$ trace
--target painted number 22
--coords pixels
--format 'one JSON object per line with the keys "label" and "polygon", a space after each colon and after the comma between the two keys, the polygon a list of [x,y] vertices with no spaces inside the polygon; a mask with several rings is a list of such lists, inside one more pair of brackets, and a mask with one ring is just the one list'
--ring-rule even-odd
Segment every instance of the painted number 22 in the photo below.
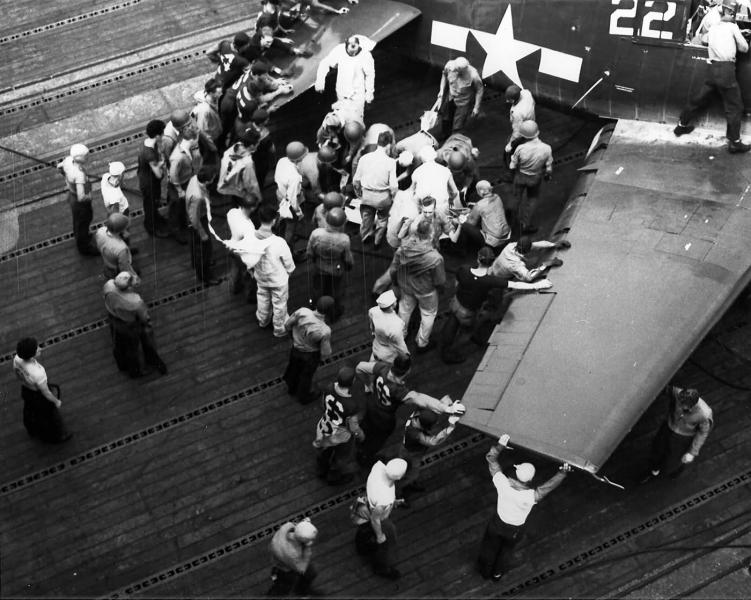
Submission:
{"label": "painted number 22", "polygon": [[[671,31],[664,31],[658,28],[653,28],[653,25],[659,27],[659,23],[669,22],[676,15],[676,2],[666,2],[666,8],[663,12],[656,10],[650,10],[643,15],[641,26],[636,28],[636,34],[643,37],[663,39],[672,39],[673,35]],[[625,0],[633,5],[627,8],[616,8],[611,15],[610,19],[609,34],[614,35],[621,35],[630,36],[635,34],[634,27],[624,24],[630,21],[635,24],[639,0]],[[647,8],[653,8],[655,0],[646,0],[643,6]],[[613,5],[618,6],[622,4],[624,0],[610,0]]]}

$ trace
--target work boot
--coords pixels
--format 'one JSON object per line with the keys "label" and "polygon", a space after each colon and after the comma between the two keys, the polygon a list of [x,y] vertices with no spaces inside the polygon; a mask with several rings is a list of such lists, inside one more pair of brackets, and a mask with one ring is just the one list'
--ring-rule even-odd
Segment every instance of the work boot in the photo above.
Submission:
{"label": "work boot", "polygon": [[690,125],[683,125],[679,123],[673,130],[675,137],[679,137],[682,135],[690,133],[694,130],[694,126]]}
{"label": "work boot", "polygon": [[729,142],[728,149],[730,153],[743,153],[747,152],[751,149],[751,145],[743,143],[741,139]]}

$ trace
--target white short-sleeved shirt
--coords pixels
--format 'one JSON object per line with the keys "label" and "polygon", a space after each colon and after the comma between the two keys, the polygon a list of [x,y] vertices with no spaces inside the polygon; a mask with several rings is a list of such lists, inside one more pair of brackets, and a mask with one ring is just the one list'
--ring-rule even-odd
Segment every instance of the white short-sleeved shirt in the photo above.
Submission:
{"label": "white short-sleeved shirt", "polygon": [[245,238],[254,234],[256,230],[252,222],[244,213],[240,208],[233,208],[228,211],[226,216],[228,225],[231,233],[231,239],[236,241],[245,239]]}
{"label": "white short-sleeved shirt", "polygon": [[383,518],[387,518],[390,513],[396,498],[395,491],[395,485],[388,478],[386,474],[386,465],[381,461],[377,461],[372,468],[366,483],[366,492],[369,504],[372,509],[379,507],[387,512]]}
{"label": "white short-sleeved shirt", "polygon": [[47,382],[47,376],[44,367],[34,359],[26,361],[16,355],[13,359],[13,368],[16,375],[23,385],[31,389],[38,390],[40,386]]}
{"label": "white short-sleeved shirt", "polygon": [[532,489],[527,489],[519,490],[512,487],[508,479],[502,472],[498,472],[494,476],[492,481],[498,492],[497,511],[499,518],[505,523],[515,526],[520,526],[524,524],[535,503],[535,491]]}
{"label": "white short-sleeved shirt", "polygon": [[105,207],[109,208],[111,206],[117,204],[119,205],[119,210],[122,214],[129,206],[127,198],[119,186],[114,186],[109,183],[109,174],[104,174],[101,181],[101,192]]}

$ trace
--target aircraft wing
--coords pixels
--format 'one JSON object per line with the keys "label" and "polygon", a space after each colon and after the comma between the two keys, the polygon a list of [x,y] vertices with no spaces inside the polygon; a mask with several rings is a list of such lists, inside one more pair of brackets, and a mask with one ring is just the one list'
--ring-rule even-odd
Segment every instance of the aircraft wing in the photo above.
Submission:
{"label": "aircraft wing", "polygon": [[488,349],[462,400],[469,408],[461,422],[493,435],[510,434],[511,443],[596,473],[638,419],[751,279],[751,166],[743,155],[731,155],[718,144],[719,134],[692,135],[688,141],[675,139],[669,126],[620,120],[600,161],[589,168],[597,171],[588,192],[571,197],[554,232],[568,227],[571,249],[558,252],[565,265],[550,272],[554,293],[517,297],[491,338]]}
{"label": "aircraft wing", "polygon": [[[337,6],[349,6],[350,12],[345,15],[331,15],[317,11],[311,11],[311,17],[304,23],[296,23],[295,30],[289,37],[298,45],[305,45],[313,54],[309,57],[292,57],[274,58],[273,63],[281,68],[291,67],[294,74],[289,79],[294,93],[276,98],[272,105],[277,108],[285,104],[314,85],[319,62],[336,46],[353,34],[359,34],[376,43],[384,39],[418,17],[421,13],[417,8],[389,0],[363,0],[358,4],[350,6],[343,3],[328,3]],[[363,46],[368,49],[370,45],[366,42]]]}

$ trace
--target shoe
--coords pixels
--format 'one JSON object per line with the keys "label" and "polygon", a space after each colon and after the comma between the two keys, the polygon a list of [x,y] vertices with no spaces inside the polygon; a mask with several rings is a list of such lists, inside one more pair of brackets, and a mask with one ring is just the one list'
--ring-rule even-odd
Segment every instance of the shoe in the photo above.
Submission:
{"label": "shoe", "polygon": [[165,375],[169,372],[168,371],[166,364],[162,361],[159,362],[159,363],[155,365],[156,369],[161,375]]}
{"label": "shoe", "polygon": [[674,129],[673,132],[676,137],[680,137],[682,135],[690,133],[694,130],[694,126],[689,125],[685,126],[679,123]]}
{"label": "shoe", "polygon": [[497,574],[493,574],[491,578],[494,582],[500,581],[501,579],[504,575],[504,573],[495,573]]}
{"label": "shoe", "polygon": [[743,143],[741,140],[736,140],[738,141],[729,142],[728,149],[730,153],[743,153],[747,152],[751,149],[751,145]]}
{"label": "shoe", "polygon": [[551,267],[559,267],[563,265],[563,263],[562,259],[555,257],[557,258],[552,259],[549,263]]}
{"label": "shoe", "polygon": [[657,478],[660,474],[660,470],[648,470],[639,480],[638,484],[645,484]]}
{"label": "shoe", "polygon": [[221,280],[213,278],[209,278],[211,279],[203,280],[203,282],[202,282],[205,287],[209,287],[218,285],[221,281]]}
{"label": "shoe", "polygon": [[374,573],[379,576],[394,580],[401,578],[402,574],[399,570],[393,567],[386,569],[375,569]]}

